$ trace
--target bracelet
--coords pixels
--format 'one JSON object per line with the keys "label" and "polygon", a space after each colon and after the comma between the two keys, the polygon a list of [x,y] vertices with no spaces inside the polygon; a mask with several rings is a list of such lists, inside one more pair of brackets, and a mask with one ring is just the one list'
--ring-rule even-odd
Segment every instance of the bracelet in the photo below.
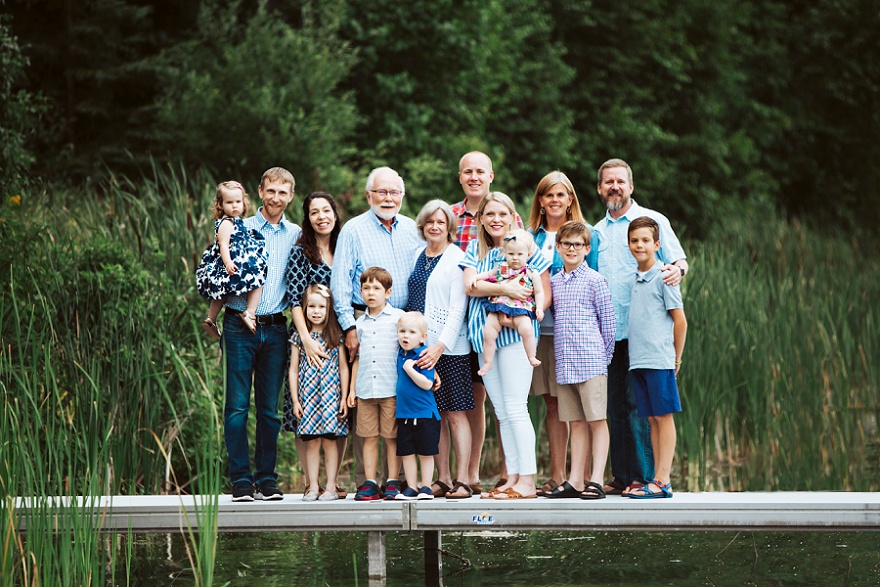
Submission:
{"label": "bracelet", "polygon": [[682,363],[682,361],[680,360],[676,361],[675,361],[674,365],[676,366],[680,366]]}

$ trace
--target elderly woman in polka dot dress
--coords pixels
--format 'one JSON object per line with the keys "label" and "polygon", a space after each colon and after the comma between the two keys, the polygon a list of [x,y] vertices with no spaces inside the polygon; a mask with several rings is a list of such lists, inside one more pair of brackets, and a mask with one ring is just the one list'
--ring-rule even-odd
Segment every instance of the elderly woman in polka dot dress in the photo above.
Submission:
{"label": "elderly woman in polka dot dress", "polygon": [[[420,236],[426,241],[426,248],[420,252],[408,282],[409,296],[406,310],[422,312],[428,320],[428,337],[425,350],[417,364],[423,368],[434,368],[442,381],[435,395],[442,419],[440,451],[435,460],[440,478],[431,486],[436,496],[451,499],[471,497],[472,491],[469,485],[479,480],[467,478],[468,455],[471,451],[471,433],[465,411],[475,409],[469,362],[470,344],[467,338],[467,328],[465,320],[467,299],[463,285],[463,270],[458,266],[464,255],[460,248],[454,245],[457,223],[449,205],[439,200],[433,200],[424,205],[416,220]],[[456,477],[452,477],[449,465],[450,447],[450,435],[457,462]]]}

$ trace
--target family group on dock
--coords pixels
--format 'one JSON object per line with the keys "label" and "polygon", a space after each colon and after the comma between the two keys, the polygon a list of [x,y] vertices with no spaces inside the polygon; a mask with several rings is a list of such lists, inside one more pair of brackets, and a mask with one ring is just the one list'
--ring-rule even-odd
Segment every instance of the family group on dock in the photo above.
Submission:
{"label": "family group on dock", "polygon": [[[461,157],[458,174],[465,198],[452,206],[438,199],[426,203],[414,220],[399,213],[406,189],[400,174],[388,167],[375,168],[366,180],[365,197],[371,209],[341,225],[336,202],[330,194],[316,191],[303,200],[303,227],[298,227],[283,216],[294,196],[295,180],[290,172],[277,166],[264,172],[259,187],[260,208],[248,218],[248,197],[240,182],[220,183],[214,205],[216,241],[205,252],[196,276],[199,292],[211,300],[204,330],[221,341],[226,376],[224,428],[233,501],[284,499],[276,481],[277,442],[281,429],[297,433],[297,453],[306,477],[304,501],[329,500],[347,497],[336,478],[348,435],[352,433],[357,501],[434,498],[515,500],[535,497],[597,499],[616,494],[640,499],[672,497],[671,470],[676,440],[673,414],[681,410],[676,376],[681,365],[687,327],[679,284],[689,270],[686,256],[666,216],[636,204],[631,167],[621,159],[606,160],[597,171],[597,191],[608,211],[593,227],[585,222],[574,187],[564,172],[553,171],[539,181],[526,224],[507,195],[489,189],[494,178],[491,158],[479,151]],[[496,486],[482,488],[479,469],[486,428],[484,407],[487,394],[497,419],[504,466]],[[546,427],[552,478],[537,488],[536,437],[526,405],[530,394],[542,396],[547,406]],[[247,429],[252,387],[256,411],[256,439],[252,471]],[[610,452],[612,480],[605,484],[604,473]],[[327,480],[319,484],[322,448]],[[217,318],[225,306],[221,334]],[[284,394],[283,415],[278,408],[280,393]],[[570,469],[565,469],[570,438]]]}

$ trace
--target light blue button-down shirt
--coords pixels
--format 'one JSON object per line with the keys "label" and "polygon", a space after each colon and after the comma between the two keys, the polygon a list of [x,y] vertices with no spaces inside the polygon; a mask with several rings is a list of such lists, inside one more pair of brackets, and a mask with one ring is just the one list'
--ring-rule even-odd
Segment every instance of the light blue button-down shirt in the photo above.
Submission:
{"label": "light blue button-down shirt", "polygon": [[[271,224],[262,214],[261,207],[254,216],[244,219],[243,223],[246,228],[258,230],[265,237],[265,248],[267,255],[267,274],[260,301],[256,311],[256,315],[269,315],[282,312],[288,308],[286,280],[288,261],[291,249],[301,231],[300,227],[283,217],[277,225]],[[247,296],[230,296],[225,304],[232,309],[241,312],[247,308]]]}
{"label": "light blue button-down shirt", "polygon": [[348,221],[340,231],[334,258],[334,266],[331,277],[331,285],[338,321],[344,331],[355,325],[352,304],[363,305],[360,289],[360,275],[369,267],[375,266],[385,268],[392,276],[392,295],[388,301],[394,308],[405,308],[408,298],[408,280],[420,251],[424,246],[424,242],[420,240],[415,222],[410,218],[397,214],[390,232],[371,210]]}
{"label": "light blue button-down shirt", "polygon": [[628,245],[628,226],[633,219],[644,216],[654,219],[660,225],[660,248],[656,255],[657,259],[666,264],[685,259],[686,255],[667,218],[654,210],[641,207],[633,199],[631,205],[624,215],[615,220],[607,211],[605,217],[593,227],[599,233],[598,270],[609,282],[617,324],[616,341],[628,339],[629,327],[629,313],[632,291],[632,287],[637,269],[637,262],[630,252]]}
{"label": "light blue button-down shirt", "polygon": [[358,367],[355,390],[357,399],[380,399],[395,396],[398,374],[396,363],[399,347],[397,332],[397,322],[404,312],[387,304],[375,318],[366,311],[356,322],[356,329],[359,341]]}

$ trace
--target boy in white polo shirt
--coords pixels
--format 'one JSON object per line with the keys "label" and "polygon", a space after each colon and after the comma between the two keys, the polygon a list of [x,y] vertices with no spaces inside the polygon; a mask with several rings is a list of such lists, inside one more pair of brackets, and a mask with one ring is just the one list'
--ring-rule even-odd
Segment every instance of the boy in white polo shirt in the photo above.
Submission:
{"label": "boy in white polo shirt", "polygon": [[400,485],[397,479],[387,479],[384,497],[376,481],[379,453],[379,437],[384,438],[388,469],[391,475],[400,470],[400,461],[396,454],[396,393],[397,375],[396,362],[398,353],[397,322],[404,312],[386,303],[391,296],[392,278],[388,271],[379,267],[369,267],[360,276],[361,296],[368,310],[355,322],[360,346],[358,356],[352,367],[352,388],[349,394],[349,408],[357,407],[356,433],[364,439],[363,457],[366,482],[357,490],[355,501],[370,501],[395,498],[400,491]]}
{"label": "boy in white polo shirt", "polygon": [[654,219],[645,216],[633,219],[628,228],[628,243],[630,252],[637,261],[638,269],[632,291],[629,322],[629,334],[630,382],[640,416],[648,418],[654,455],[655,477],[642,488],[630,491],[628,497],[637,499],[672,498],[671,469],[676,441],[676,434],[673,414],[682,410],[676,380],[685,343],[687,324],[679,287],[666,285],[660,275],[661,265],[655,257],[660,247],[660,227]]}

